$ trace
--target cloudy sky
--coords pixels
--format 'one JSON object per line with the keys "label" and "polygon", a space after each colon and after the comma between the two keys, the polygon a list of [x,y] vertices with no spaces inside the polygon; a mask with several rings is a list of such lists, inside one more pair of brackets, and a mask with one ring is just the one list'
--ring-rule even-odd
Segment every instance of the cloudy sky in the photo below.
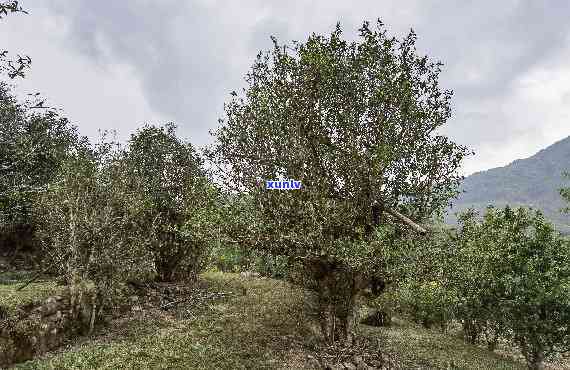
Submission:
{"label": "cloudy sky", "polygon": [[417,32],[419,51],[445,62],[441,83],[443,87],[454,90],[454,115],[445,132],[458,142],[469,146],[477,153],[464,164],[464,174],[508,164],[515,159],[530,156],[542,148],[570,135],[570,2],[564,1],[550,2],[505,0],[499,1],[418,1],[262,0],[227,1],[215,0],[123,0],[119,1],[67,0],[24,0],[20,2],[31,14],[10,16],[0,22],[0,48],[32,56],[33,65],[26,80],[18,82],[17,89],[20,93],[40,91],[80,128],[81,133],[96,139],[99,129],[116,129],[123,139],[145,122],[154,123],[177,122],[180,134],[199,146],[211,141],[208,131],[216,126],[229,92],[243,87],[243,78],[258,51],[271,48],[270,35],[275,35],[280,41],[305,40],[311,32],[328,34],[340,20],[347,38],[353,39],[362,21],[381,18],[393,36],[402,37],[412,28]]}

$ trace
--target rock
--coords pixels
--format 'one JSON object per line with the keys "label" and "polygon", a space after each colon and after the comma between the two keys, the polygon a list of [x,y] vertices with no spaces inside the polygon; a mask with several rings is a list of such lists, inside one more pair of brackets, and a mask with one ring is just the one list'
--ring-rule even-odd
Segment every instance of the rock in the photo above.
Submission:
{"label": "rock", "polygon": [[307,355],[307,363],[310,369],[322,369],[322,367],[318,360],[314,357],[310,355]]}
{"label": "rock", "polygon": [[366,364],[361,356],[354,356],[353,359],[354,364],[356,365],[356,369],[359,370],[368,370],[370,367]]}
{"label": "rock", "polygon": [[261,275],[258,273],[257,272],[245,271],[240,273],[240,276],[247,279],[252,278],[259,278]]}
{"label": "rock", "polygon": [[31,359],[36,355],[40,355],[59,346],[67,339],[75,336],[82,319],[82,312],[83,308],[89,308],[89,316],[92,312],[91,296],[80,292],[77,296],[69,297],[70,291],[65,289],[66,293],[46,299],[42,304],[38,305],[32,302],[18,307],[18,321],[13,323],[9,319],[2,323],[7,327],[0,328],[0,368]]}
{"label": "rock", "polygon": [[58,303],[55,298],[51,297],[45,301],[44,305],[40,306],[38,309],[44,317],[49,316],[56,313],[58,311],[59,307]]}

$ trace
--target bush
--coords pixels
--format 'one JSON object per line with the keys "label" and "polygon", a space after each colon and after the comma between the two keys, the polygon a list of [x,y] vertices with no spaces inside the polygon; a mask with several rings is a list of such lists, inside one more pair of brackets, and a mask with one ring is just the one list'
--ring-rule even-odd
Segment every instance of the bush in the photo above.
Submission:
{"label": "bush", "polygon": [[[312,34],[305,43],[297,42],[293,46],[281,45],[275,40],[271,51],[259,53],[246,79],[247,85],[242,94],[232,93],[219,128],[214,132],[217,142],[209,152],[214,163],[224,170],[225,185],[251,199],[252,211],[258,221],[248,226],[244,239],[248,239],[247,247],[274,255],[286,256],[291,261],[304,261],[306,280],[319,286],[323,335],[328,342],[351,340],[356,329],[353,323],[356,299],[384,257],[377,249],[376,234],[378,226],[389,224],[402,213],[415,220],[422,221],[447,207],[448,200],[455,194],[461,177],[457,171],[468,150],[437,133],[451,115],[451,92],[441,89],[438,82],[441,66],[418,54],[415,47],[416,35],[412,32],[401,40],[388,37],[382,21],[372,27],[366,21],[359,30],[360,36],[356,42],[344,41],[340,25],[328,36]],[[292,191],[266,191],[258,180],[302,180],[301,189]]]}
{"label": "bush", "polygon": [[35,226],[32,218],[34,201],[53,178],[70,152],[85,145],[85,141],[79,137],[76,127],[72,126],[67,119],[60,117],[52,110],[40,114],[19,103],[5,83],[0,83],[0,243],[0,251],[11,254],[24,251],[33,251],[36,244],[34,237]]}
{"label": "bush", "polygon": [[94,281],[102,298],[108,301],[113,297],[113,293],[121,289],[121,284],[127,281],[145,279],[154,273],[151,255],[145,247],[146,231],[140,223],[144,202],[136,193],[129,192],[122,183],[124,168],[108,144],[93,150],[77,153],[65,161],[55,181],[50,185],[37,204],[36,215],[39,225],[38,233],[45,257],[44,265],[54,272],[62,275],[68,284],[77,285],[85,281]]}
{"label": "bush", "polygon": [[268,254],[258,254],[254,256],[252,265],[251,270],[257,272],[263,276],[265,276],[280,279],[287,279],[289,276],[290,264],[288,258],[285,256],[275,256]]}
{"label": "bush", "polygon": [[242,249],[238,247],[222,247],[220,248],[215,248],[212,252],[212,260],[211,264],[220,271],[225,272],[238,272],[246,270],[250,262],[249,260],[249,256],[246,256]]}
{"label": "bush", "polygon": [[545,220],[541,213],[521,208],[514,210],[507,207],[502,211],[489,207],[482,221],[478,221],[474,212],[467,212],[461,216],[462,228],[458,238],[458,252],[455,257],[456,267],[453,272],[453,282],[458,291],[460,300],[458,315],[463,321],[467,336],[473,340],[481,334],[486,334],[491,347],[498,336],[510,336],[517,344],[531,369],[541,368],[543,360],[557,353],[570,350],[570,243],[558,234],[552,225]]}
{"label": "bush", "polygon": [[210,265],[220,271],[227,272],[234,272],[249,271],[256,272],[263,276],[281,279],[286,279],[289,275],[289,264],[286,256],[273,256],[253,251],[246,251],[243,247],[235,246],[213,248]]}
{"label": "bush", "polygon": [[202,160],[190,143],[185,142],[176,136],[174,124],[170,124],[162,127],[146,126],[132,135],[123,158],[126,167],[123,176],[129,179],[128,188],[140,196],[144,202],[142,221],[149,232],[147,243],[154,257],[154,263],[160,280],[167,281],[185,277],[195,278],[198,272],[206,265],[209,252],[218,232],[218,192],[207,177],[202,165]]}
{"label": "bush", "polygon": [[420,324],[426,328],[430,328],[436,325],[440,327],[442,331],[446,331],[449,324],[454,317],[454,312],[457,300],[456,294],[448,290],[439,282],[432,281],[425,283],[410,282],[400,286],[392,296],[400,310],[415,322]]}

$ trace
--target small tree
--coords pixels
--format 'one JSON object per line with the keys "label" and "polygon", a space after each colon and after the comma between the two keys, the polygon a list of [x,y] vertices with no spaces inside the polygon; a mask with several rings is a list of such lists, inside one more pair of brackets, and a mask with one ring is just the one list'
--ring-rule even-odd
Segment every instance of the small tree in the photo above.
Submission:
{"label": "small tree", "polygon": [[207,177],[202,165],[202,160],[190,143],[183,142],[175,134],[175,126],[170,124],[163,127],[147,126],[131,136],[124,159],[128,169],[124,176],[130,179],[132,189],[144,197],[146,206],[145,222],[149,232],[149,244],[154,257],[159,280],[170,281],[183,274],[189,277],[195,277],[196,273],[204,264],[203,260],[207,255],[209,241],[214,237],[213,232],[216,223],[217,191]]}
{"label": "small tree", "polygon": [[[382,223],[400,219],[412,224],[401,212],[418,221],[423,221],[446,207],[461,178],[456,172],[467,150],[435,132],[450,118],[450,91],[442,91],[437,83],[442,63],[433,63],[415,52],[416,35],[412,32],[401,41],[388,37],[379,20],[375,31],[366,22],[360,30],[360,41],[352,43],[343,40],[340,25],[328,37],[313,35],[304,43],[295,43],[293,47],[279,45],[275,39],[273,51],[259,54],[246,80],[248,86],[239,98],[236,92],[225,108],[225,117],[216,133],[217,143],[210,151],[211,157],[220,168],[227,171],[226,183],[251,196],[257,209],[259,223],[251,228],[258,234],[249,237],[253,247],[302,261],[306,274],[317,286],[323,333],[327,341],[349,339],[355,327],[354,303],[356,297],[366,284],[382,257],[375,248],[380,246],[375,229]],[[302,189],[293,191],[268,191],[257,184],[257,179],[271,180],[279,177],[301,181]]]}
{"label": "small tree", "polygon": [[151,257],[145,247],[147,231],[142,221],[144,214],[144,199],[126,186],[123,175],[126,169],[120,159],[120,152],[113,150],[113,145],[105,144],[92,149],[86,149],[72,154],[64,163],[60,171],[36,204],[36,218],[39,228],[38,233],[44,254],[44,266],[63,277],[69,285],[78,286],[87,281],[94,281],[101,299],[109,303],[113,300],[114,293],[121,289],[121,285],[129,280],[149,278],[154,270]]}
{"label": "small tree", "polygon": [[461,267],[458,271],[459,291],[464,304],[464,311],[473,322],[500,330],[500,334],[505,334],[508,329],[528,363],[529,369],[542,369],[542,362],[554,353],[570,351],[570,249],[568,241],[561,237],[539,212],[530,211],[523,208],[513,210],[507,207],[502,211],[489,207],[481,223],[476,221],[474,212],[463,216],[463,240],[468,244],[461,247]]}
{"label": "small tree", "polygon": [[510,325],[513,335],[528,363],[530,369],[541,369],[543,360],[558,352],[566,352],[570,350],[570,250],[568,241],[563,239],[538,211],[534,214],[520,210],[516,213],[505,211],[505,219],[511,228],[520,223],[526,223],[525,236],[522,243],[511,244],[509,253],[513,271],[503,277],[511,291],[507,308],[511,320]]}
{"label": "small tree", "polygon": [[401,312],[409,316],[415,321],[426,327],[439,326],[443,332],[447,330],[448,325],[455,317],[458,300],[456,290],[450,279],[450,270],[454,268],[456,261],[451,262],[456,251],[454,231],[436,224],[430,227],[429,237],[415,239],[409,242],[413,246],[406,248],[402,248],[403,243],[398,243],[398,248],[394,248],[401,257],[393,261],[393,265],[399,268],[395,271],[398,281],[393,286],[395,302]]}
{"label": "small tree", "polygon": [[42,192],[58,171],[62,163],[71,151],[85,146],[85,139],[80,138],[75,127],[71,125],[67,119],[60,117],[53,111],[38,113],[31,110],[18,102],[6,85],[0,82],[0,232],[5,243],[11,245],[15,250],[19,250],[23,246],[30,245],[34,227],[32,217],[33,203],[38,194]]}
{"label": "small tree", "polygon": [[503,273],[502,268],[510,268],[499,262],[499,256],[492,251],[499,248],[505,240],[498,237],[496,220],[492,208],[489,208],[483,223],[478,220],[478,214],[472,210],[467,211],[459,216],[460,229],[457,236],[454,240],[456,249],[447,262],[447,276],[451,288],[458,291],[460,297],[456,310],[457,318],[462,321],[465,341],[474,344],[484,339],[487,343],[489,349],[494,350],[500,336],[505,334],[506,326],[504,321],[505,315],[503,303],[504,298],[504,290],[500,281],[496,277]]}

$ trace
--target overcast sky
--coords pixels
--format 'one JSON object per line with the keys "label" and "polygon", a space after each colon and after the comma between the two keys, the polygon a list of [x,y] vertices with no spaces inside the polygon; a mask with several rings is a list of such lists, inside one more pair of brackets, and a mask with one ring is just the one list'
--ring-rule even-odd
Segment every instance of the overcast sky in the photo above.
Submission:
{"label": "overcast sky", "polygon": [[243,77],[251,65],[257,52],[271,48],[270,35],[275,35],[280,41],[305,40],[311,32],[330,33],[339,20],[347,38],[353,38],[363,21],[381,18],[393,36],[402,37],[412,28],[417,32],[419,51],[445,63],[441,83],[444,88],[454,90],[454,115],[444,132],[458,142],[470,146],[477,154],[464,163],[464,174],[505,165],[518,158],[528,157],[542,148],[570,135],[570,2],[510,1],[354,1],[186,0],[119,0],[24,0],[20,3],[31,14],[10,16],[0,22],[0,48],[32,56],[33,64],[26,80],[18,82],[17,91],[22,92],[39,91],[78,126],[82,134],[96,139],[98,129],[116,129],[123,139],[144,123],[177,122],[181,135],[199,146],[210,142],[209,130],[216,127],[230,92],[243,86]]}

